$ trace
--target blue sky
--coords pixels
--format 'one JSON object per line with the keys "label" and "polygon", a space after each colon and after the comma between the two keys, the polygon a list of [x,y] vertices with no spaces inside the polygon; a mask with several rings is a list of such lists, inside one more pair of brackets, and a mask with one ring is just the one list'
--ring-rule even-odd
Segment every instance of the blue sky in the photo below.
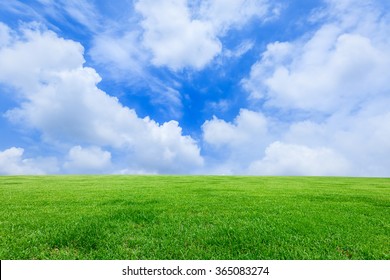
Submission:
{"label": "blue sky", "polygon": [[390,176],[390,6],[386,1],[372,0],[272,1],[268,0],[196,1],[175,0],[61,1],[43,0],[27,1],[8,0],[0,2],[0,174],[71,174],[78,173],[141,174],[214,174],[285,175]]}

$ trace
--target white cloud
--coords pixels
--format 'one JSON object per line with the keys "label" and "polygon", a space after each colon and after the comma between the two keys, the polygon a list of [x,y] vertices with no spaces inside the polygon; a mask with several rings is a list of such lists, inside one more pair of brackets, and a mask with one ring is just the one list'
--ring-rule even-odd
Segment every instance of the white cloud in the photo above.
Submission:
{"label": "white cloud", "polygon": [[268,76],[275,66],[287,62],[291,60],[292,52],[293,47],[291,43],[285,42],[275,42],[267,46],[267,50],[262,54],[262,59],[254,64],[251,69],[250,77],[242,80],[242,84],[245,90],[249,92],[251,99],[263,99],[266,95],[266,90],[265,86],[261,82],[263,78]]}
{"label": "white cloud", "polygon": [[0,22],[0,48],[7,45],[10,42],[11,38],[10,32],[11,32],[9,28],[4,24]]}
{"label": "white cloud", "polygon": [[388,155],[390,154],[390,145],[388,140],[390,136],[390,129],[388,124],[390,120],[390,114],[387,109],[384,109],[390,100],[383,100],[382,104],[370,105],[361,112],[352,116],[341,113],[335,114],[322,123],[316,123],[313,121],[305,121],[292,124],[283,137],[283,141],[311,147],[326,147],[336,152],[341,156],[350,162],[350,174],[361,176],[389,176],[389,172],[390,160]]}
{"label": "white cloud", "polygon": [[171,118],[180,119],[182,112],[182,105],[181,94],[174,87],[169,85],[172,83],[162,82],[148,71],[147,66],[149,63],[150,56],[146,50],[140,45],[141,35],[139,31],[133,30],[121,35],[108,32],[108,33],[96,35],[94,39],[92,48],[90,49],[89,54],[97,65],[103,66],[104,71],[113,79],[121,82],[125,81],[128,85],[146,88],[144,94],[150,97],[151,103],[160,110],[162,114]]}
{"label": "white cloud", "polygon": [[230,109],[232,105],[232,103],[230,100],[226,99],[222,99],[218,101],[213,101],[206,103],[206,106],[205,106],[208,111],[215,112],[220,112],[224,113],[228,111],[229,107]]}
{"label": "white cloud", "polygon": [[95,9],[94,5],[89,2],[84,1],[70,0],[61,1],[61,5],[63,5],[66,12],[74,19],[81,24],[85,26],[92,31],[97,31],[101,26],[98,19],[99,19],[98,13]]}
{"label": "white cloud", "polygon": [[61,39],[54,32],[27,29],[22,31],[23,38],[17,40],[12,44],[0,50],[0,64],[5,66],[0,69],[0,82],[10,85],[18,89],[21,96],[18,100],[21,106],[8,111],[6,115],[11,121],[40,131],[46,143],[70,147],[79,145],[86,146],[107,146],[124,152],[133,159],[127,164],[133,168],[139,168],[154,172],[168,172],[173,173],[194,170],[202,165],[203,161],[196,143],[190,136],[183,136],[178,123],[174,121],[167,122],[161,125],[148,118],[140,119],[134,110],[128,108],[119,103],[118,99],[110,96],[98,88],[97,84],[101,79],[94,69],[84,66],[83,49],[81,45],[73,41]]}
{"label": "white cloud", "polygon": [[105,173],[109,170],[111,163],[111,153],[103,150],[99,147],[94,146],[86,148],[82,148],[81,146],[74,146],[69,150],[68,155],[68,161],[65,162],[64,165],[65,170],[72,172],[79,173],[87,173],[94,172]]}
{"label": "white cloud", "polygon": [[221,52],[222,48],[222,44],[219,39],[230,29],[234,27],[238,28],[242,26],[255,16],[260,17],[264,17],[268,11],[268,6],[266,1],[261,1],[243,0],[230,2],[227,5],[225,1],[203,1],[192,6],[188,6],[188,1],[184,0],[154,1],[150,0],[139,0],[135,5],[136,10],[143,16],[141,25],[144,30],[143,39],[143,45],[152,52],[153,56],[152,61],[155,66],[166,66],[174,70],[179,70],[186,67],[191,67],[197,69],[201,69],[207,65],[213,58]]}
{"label": "white cloud", "polygon": [[68,71],[72,69],[76,69],[84,63],[83,52],[83,47],[77,43],[57,37],[53,32],[41,32],[37,30],[35,25],[30,26],[25,26],[22,31],[23,34],[21,38],[14,38],[13,44],[0,49],[0,63],[2,66],[0,69],[0,82],[13,86],[21,90],[22,93],[31,94],[35,92],[41,85],[50,81],[56,73],[60,74],[61,71]]}
{"label": "white cloud", "polygon": [[188,136],[182,136],[182,130],[176,121],[167,122],[159,126],[153,121],[146,119],[146,125],[145,129],[139,131],[140,135],[135,144],[134,160],[142,167],[149,167],[151,171],[167,173],[192,173],[197,171],[196,168],[203,166],[203,158],[199,155],[200,150],[193,139]]}
{"label": "white cloud", "polygon": [[24,150],[25,149],[13,147],[0,152],[0,174],[7,175],[19,175],[30,174],[34,175],[52,173],[58,172],[57,161],[53,158],[23,158]]}
{"label": "white cloud", "polygon": [[[272,100],[272,104],[279,106],[293,106],[300,109],[317,110],[326,112],[338,110],[340,108],[352,107],[364,100],[368,96],[381,94],[390,89],[386,82],[390,77],[387,70],[390,60],[389,55],[374,47],[369,39],[356,34],[341,34],[332,45],[333,50],[323,52],[317,48],[305,52],[299,61],[294,61],[292,65],[286,67],[282,66],[276,69],[272,76],[264,81]],[[304,48],[310,48],[306,44]]]}
{"label": "white cloud", "polygon": [[152,104],[159,106],[159,110],[162,115],[169,116],[175,119],[179,119],[182,117],[183,109],[182,98],[181,93],[177,90],[170,87],[157,84],[155,85],[151,84],[151,88],[155,93],[152,99]]}
{"label": "white cloud", "polygon": [[240,57],[249,51],[254,47],[254,42],[252,41],[247,40],[239,44],[236,48],[232,50],[227,50],[229,49],[224,50],[224,56],[228,58],[238,58]]}
{"label": "white cloud", "polygon": [[144,18],[141,23],[145,31],[143,37],[143,42],[146,48],[150,49],[153,54],[153,64],[160,66],[167,66],[175,70],[181,69],[186,66],[191,66],[197,69],[203,68],[221,49],[221,44],[215,36],[213,28],[209,23],[191,18],[190,12],[187,6],[187,1],[183,0],[156,1],[146,0],[141,0],[136,3],[136,9]]}
{"label": "white cloud", "polygon": [[[249,79],[243,79],[243,85],[249,92],[252,98],[267,98],[267,104],[280,107],[319,111],[329,113],[340,109],[351,110],[368,98],[375,98],[379,95],[387,94],[390,90],[390,52],[389,31],[390,21],[388,17],[384,17],[373,9],[363,10],[362,6],[343,1],[343,5],[336,5],[337,9],[331,7],[329,12],[338,19],[324,24],[308,40],[306,36],[294,42],[277,42],[269,44],[260,61],[253,65]],[[343,13],[339,12],[343,6]]]}
{"label": "white cloud", "polygon": [[225,0],[207,0],[201,2],[198,16],[203,20],[209,22],[218,33],[224,33],[233,27],[240,28],[245,25],[248,21],[254,17],[265,18],[270,11],[270,2],[263,0],[241,0],[229,1],[229,3]]}
{"label": "white cloud", "polygon": [[[260,100],[266,115],[271,108],[283,113],[275,122],[274,131],[270,133],[270,141],[264,155],[251,163],[247,172],[257,174],[327,175],[389,176],[390,164],[389,128],[390,86],[388,82],[390,78],[390,15],[381,11],[379,1],[333,1],[328,1],[328,7],[314,15],[313,19],[321,22],[319,29],[293,41],[270,43],[262,54],[261,59],[252,66],[250,76],[242,81],[242,85],[249,92],[249,101]],[[289,114],[293,114],[295,119],[288,118]]]}
{"label": "white cloud", "polygon": [[30,20],[36,20],[54,29],[58,29],[56,26],[51,24],[51,19],[55,19],[56,21],[68,26],[70,28],[74,28],[72,21],[76,22],[85,27],[91,32],[95,32],[102,28],[100,21],[100,16],[96,9],[94,4],[89,1],[67,0],[36,0],[41,5],[32,4],[28,3],[26,4],[16,0],[10,5],[7,2],[8,9],[17,14],[22,14],[29,15]]}
{"label": "white cloud", "polygon": [[254,141],[256,137],[256,143],[267,131],[267,122],[265,118],[262,114],[244,109],[242,109],[232,124],[214,117],[211,121],[207,121],[203,124],[204,138],[207,143],[218,146],[222,145],[237,146],[245,142]]}
{"label": "white cloud", "polygon": [[[175,81],[170,80],[162,82],[152,72],[155,68],[149,66],[168,67],[163,70],[180,70],[184,68],[202,69],[222,52],[223,47],[220,40],[228,30],[245,26],[253,17],[265,18],[270,9],[267,1],[239,0],[231,2],[227,5],[221,1],[196,1],[178,0],[162,1],[140,0],[134,3],[134,13],[129,13],[126,22],[113,22],[108,20],[103,33],[95,34],[89,54],[97,65],[103,66],[106,71],[104,75],[109,74],[111,78],[127,83],[132,86],[143,87],[147,89],[144,94],[148,96],[155,107],[166,116],[177,119],[182,116],[182,102],[180,93],[176,94],[179,87]],[[248,40],[243,42],[232,51],[226,50],[222,53],[229,57],[237,57],[242,55],[253,47],[253,42]]]}
{"label": "white cloud", "polygon": [[130,31],[120,36],[108,33],[96,35],[94,38],[93,45],[89,53],[94,60],[95,61],[106,66],[110,67],[113,71],[112,75],[115,76],[115,72],[120,71],[134,75],[141,76],[145,75],[143,66],[147,61],[148,57],[145,51],[141,48],[139,43],[141,35],[136,31]]}
{"label": "white cloud", "polygon": [[[325,128],[310,122],[292,124],[290,128],[285,124],[272,121],[260,113],[243,109],[232,123],[215,118],[205,122],[202,127],[204,141],[219,153],[213,156],[220,159],[216,162],[209,162],[211,173],[230,174],[275,175],[345,175],[353,173],[348,160],[331,147],[337,139],[329,142],[321,134]],[[274,140],[279,138],[293,141],[288,143]]]}
{"label": "white cloud", "polygon": [[[262,114],[244,109],[242,109],[239,114],[232,123],[219,119],[215,117],[211,120],[205,122],[202,127],[204,141],[208,146],[205,147],[206,150],[211,147],[209,153],[216,153],[214,156],[221,159],[223,161],[227,161],[231,165],[230,172],[228,172],[228,167],[223,169],[225,173],[243,172],[250,162],[262,156],[265,148],[269,140],[269,124],[267,119]],[[217,167],[217,169],[221,169],[221,167]]]}
{"label": "white cloud", "polygon": [[290,123],[272,120],[258,113],[243,109],[233,122],[228,122],[214,117],[203,125],[203,139],[206,144],[205,149],[208,153],[207,171],[211,173],[226,174],[279,175],[317,175],[389,176],[390,158],[390,144],[388,140],[390,136],[390,113],[388,109],[389,98],[371,104],[354,115],[350,115],[343,112],[337,112],[322,122],[311,120],[299,121]]}
{"label": "white cloud", "polygon": [[0,8],[2,11],[9,12],[9,13],[23,16],[27,16],[31,18],[44,21],[44,18],[29,5],[20,1],[16,0],[12,0],[14,1],[0,1]]}
{"label": "white cloud", "polygon": [[349,164],[347,160],[330,149],[322,147],[316,148],[310,148],[305,146],[299,145],[288,144],[280,142],[274,142],[266,149],[264,158],[258,161],[253,162],[249,168],[249,173],[253,174],[268,175],[324,175],[322,176],[329,175],[349,175]]}

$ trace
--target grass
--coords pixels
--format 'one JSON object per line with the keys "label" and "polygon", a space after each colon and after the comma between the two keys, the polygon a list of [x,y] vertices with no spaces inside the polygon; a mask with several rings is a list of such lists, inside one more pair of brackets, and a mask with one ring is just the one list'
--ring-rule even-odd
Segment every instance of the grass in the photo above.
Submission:
{"label": "grass", "polygon": [[284,177],[175,176],[9,176],[0,177],[0,259],[253,259],[390,259],[390,179],[370,178]]}

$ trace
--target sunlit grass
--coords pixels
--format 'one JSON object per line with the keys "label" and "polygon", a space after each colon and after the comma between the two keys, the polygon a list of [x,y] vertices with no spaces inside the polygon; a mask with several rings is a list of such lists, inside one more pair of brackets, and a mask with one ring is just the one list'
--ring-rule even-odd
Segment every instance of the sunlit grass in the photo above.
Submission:
{"label": "sunlit grass", "polygon": [[0,259],[390,259],[390,179],[303,177],[155,176],[16,176],[12,177],[0,177]]}

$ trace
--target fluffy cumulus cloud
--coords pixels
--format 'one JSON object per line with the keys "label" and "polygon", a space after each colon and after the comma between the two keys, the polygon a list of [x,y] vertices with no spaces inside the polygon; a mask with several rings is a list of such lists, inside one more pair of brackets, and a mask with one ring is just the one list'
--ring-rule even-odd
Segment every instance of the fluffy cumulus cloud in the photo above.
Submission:
{"label": "fluffy cumulus cloud", "polygon": [[[53,32],[30,27],[26,27],[15,36],[13,42],[0,50],[0,82],[15,88],[15,98],[20,105],[6,112],[6,117],[12,122],[39,132],[46,143],[63,147],[82,146],[104,146],[126,153],[130,162],[126,163],[133,168],[142,168],[149,172],[177,172],[200,167],[203,161],[196,143],[190,136],[183,136],[178,123],[174,121],[167,122],[161,125],[148,118],[139,118],[134,110],[124,106],[115,98],[100,90],[97,85],[101,79],[93,68],[84,67],[83,47],[78,43],[60,38]],[[65,167],[70,167],[90,156],[94,157],[105,152],[98,149],[91,149],[87,150],[75,148],[69,154],[69,162]]]}
{"label": "fluffy cumulus cloud", "polygon": [[68,160],[64,164],[64,168],[69,172],[75,172],[80,173],[84,172],[87,173],[96,172],[102,173],[108,172],[111,164],[111,153],[103,150],[99,147],[94,146],[86,148],[82,148],[81,146],[73,146],[69,151],[68,156],[67,154]]}
{"label": "fluffy cumulus cloud", "polygon": [[188,65],[200,69],[215,56],[221,49],[221,44],[215,36],[212,26],[206,22],[195,19],[191,19],[191,15],[187,5],[187,1],[181,0],[159,1],[157,5],[155,1],[143,0],[136,3],[136,8],[143,16],[142,26],[145,30],[143,42],[146,48],[150,49],[153,54],[153,58],[152,62],[157,66],[166,65],[176,70],[184,67]]}
{"label": "fluffy cumulus cloud", "polygon": [[234,27],[238,28],[243,25],[254,16],[262,17],[266,15],[268,8],[266,1],[257,1],[247,0],[231,1],[228,5],[223,1],[195,1],[192,6],[189,5],[191,1],[183,0],[155,1],[149,0],[138,0],[135,6],[136,10],[142,15],[143,19],[141,25],[144,30],[143,37],[143,45],[152,52],[152,62],[157,66],[166,66],[174,70],[178,70],[187,67],[191,67],[197,69],[201,69],[222,51],[222,45],[219,38],[228,30]]}
{"label": "fluffy cumulus cloud", "polygon": [[270,138],[269,131],[269,123],[263,114],[245,109],[242,109],[237,117],[230,123],[215,117],[211,120],[205,122],[202,127],[204,142],[205,140],[206,148],[212,150],[213,156],[223,161],[225,166],[223,173],[242,173],[251,161],[255,160],[263,155],[266,146]]}
{"label": "fluffy cumulus cloud", "polygon": [[[214,58],[222,52],[223,48],[221,41],[228,31],[233,29],[237,30],[248,24],[251,19],[256,18],[264,21],[273,16],[276,10],[268,0],[237,0],[228,2],[217,0],[198,1],[178,0],[161,1],[143,0],[136,0],[134,4],[134,14],[128,16],[131,22],[125,22],[119,26],[108,21],[105,32],[95,34],[92,47],[89,53],[95,62],[102,64],[111,69],[112,76],[118,76],[118,72],[132,73],[132,79],[140,78],[153,80],[144,67],[150,63],[158,67],[163,66],[175,71],[185,68],[200,70],[210,63]],[[245,52],[249,45],[247,44],[233,54],[239,55]]]}
{"label": "fluffy cumulus cloud", "polygon": [[242,81],[243,85],[249,92],[252,98],[266,98],[268,103],[273,106],[319,111],[327,113],[336,111],[341,109],[352,110],[368,99],[379,98],[390,91],[390,87],[387,81],[390,80],[390,50],[389,33],[390,20],[389,15],[383,16],[381,12],[368,4],[362,6],[362,2],[369,3],[375,1],[358,1],[358,3],[347,1],[329,1],[329,7],[326,14],[330,19],[324,24],[309,38],[305,37],[292,42],[275,42],[269,44],[260,61],[253,65],[249,78]]}
{"label": "fluffy cumulus cloud", "polygon": [[[263,138],[265,142],[257,141],[235,146],[227,144],[221,153],[230,154],[236,153],[244,155],[245,168],[240,172],[252,174],[309,175],[337,175],[388,176],[390,147],[387,140],[389,136],[390,81],[390,15],[382,12],[378,1],[328,1],[325,9],[316,11],[311,18],[320,22],[318,29],[292,41],[269,43],[259,60],[252,67],[248,78],[242,80],[242,86],[248,93],[248,102],[258,105],[265,115],[276,110],[284,114],[272,116],[274,121]],[[260,129],[252,124],[242,131],[241,126],[214,119],[204,124],[204,138],[206,142],[222,143],[213,133],[217,135],[220,127],[223,131],[219,135],[249,135]],[[256,155],[246,154],[251,149]],[[238,142],[233,136],[231,143]],[[263,120],[256,123],[263,124]],[[258,154],[259,149],[264,152]]]}
{"label": "fluffy cumulus cloud", "polygon": [[34,174],[38,175],[40,174],[44,174],[49,172],[53,173],[59,171],[56,159],[52,158],[23,158],[24,149],[15,147],[13,147],[0,152],[0,175],[15,175]]}
{"label": "fluffy cumulus cloud", "polygon": [[[96,65],[104,67],[102,74],[121,82],[125,80],[128,85],[145,88],[143,94],[147,95],[153,105],[170,118],[178,119],[182,116],[183,104],[182,96],[177,90],[181,85],[179,81],[175,80],[161,82],[153,72],[157,70],[172,74],[172,69],[175,75],[183,69],[199,71],[208,65],[219,55],[238,58],[253,47],[253,42],[246,40],[233,50],[225,48],[221,41],[229,30],[238,30],[249,23],[251,19],[266,20],[273,12],[268,0],[240,0],[230,1],[227,5],[225,1],[198,1],[176,0],[162,1],[136,0],[133,5],[125,4],[135,9],[126,16],[127,20],[120,23],[109,21],[105,22],[103,32],[93,34],[92,45],[88,53]],[[68,12],[67,5],[63,8]]]}
{"label": "fluffy cumulus cloud", "polygon": [[[341,154],[327,146],[324,128],[313,123],[294,123],[290,127],[276,122],[267,118],[260,113],[243,109],[231,123],[214,117],[212,120],[205,122],[202,128],[205,143],[213,149],[215,158],[219,158],[218,164],[211,167],[215,173],[268,175],[346,175],[352,172],[349,161]],[[286,142],[277,141],[278,137]],[[316,137],[322,141],[315,140]]]}
{"label": "fluffy cumulus cloud", "polygon": [[[283,140],[289,143],[295,143],[309,147],[325,147],[338,154],[338,158],[343,158],[349,162],[349,166],[347,174],[365,176],[388,176],[390,161],[388,155],[390,151],[390,146],[387,139],[390,135],[389,127],[390,113],[384,111],[384,107],[387,107],[389,103],[385,102],[379,106],[372,106],[368,107],[356,115],[335,114],[322,123],[311,121],[303,121],[292,124],[289,129],[284,135]],[[338,165],[337,160],[333,164]]]}
{"label": "fluffy cumulus cloud", "polygon": [[311,148],[301,145],[288,144],[280,142],[273,142],[265,151],[265,156],[261,160],[255,161],[249,166],[249,173],[255,174],[270,175],[278,174],[281,175],[334,175],[349,175],[349,163],[343,158],[329,148]]}
{"label": "fluffy cumulus cloud", "polygon": [[390,58],[390,53],[387,48],[375,46],[373,41],[359,34],[347,33],[340,34],[338,28],[327,26],[322,28],[307,42],[303,44],[283,43],[276,42],[269,45],[260,62],[256,63],[252,68],[250,79],[243,82],[253,98],[262,98],[266,96],[270,105],[307,110],[315,110],[323,112],[334,112],[341,108],[352,109],[367,98],[375,98],[388,92],[390,88],[387,82],[390,78],[389,72]]}
{"label": "fluffy cumulus cloud", "polygon": [[270,1],[260,0],[241,0],[229,1],[228,5],[226,0],[207,0],[201,2],[199,6],[198,15],[202,20],[209,22],[218,33],[223,34],[233,27],[236,28],[240,28],[245,25],[248,21],[254,17],[262,18],[265,19],[274,15],[277,9],[274,6],[272,11]]}

